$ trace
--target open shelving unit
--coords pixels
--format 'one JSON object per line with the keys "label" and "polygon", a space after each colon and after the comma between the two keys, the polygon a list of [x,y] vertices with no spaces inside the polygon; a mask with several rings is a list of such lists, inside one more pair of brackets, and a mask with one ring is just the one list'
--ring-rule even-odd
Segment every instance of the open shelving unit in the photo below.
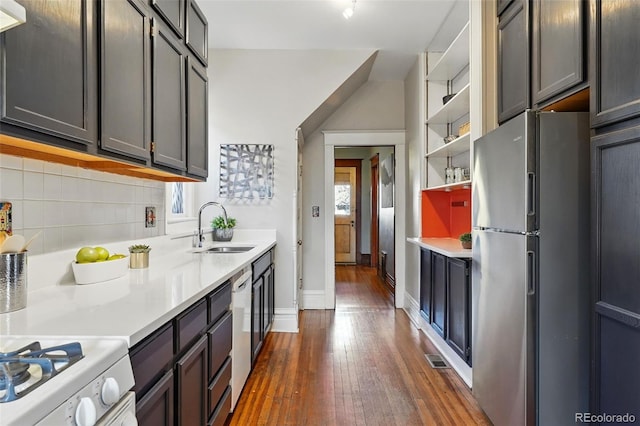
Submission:
{"label": "open shelving unit", "polygon": [[[429,51],[424,54],[425,110],[424,124],[425,128],[424,155],[425,169],[424,184],[422,194],[422,237],[455,238],[461,233],[470,231],[471,222],[471,179],[451,183],[446,180],[445,169],[449,166],[470,169],[472,158],[472,143],[469,131],[459,135],[460,125],[470,121],[470,75],[469,71],[470,51],[470,25],[468,19],[444,51]],[[454,95],[447,103],[443,104],[443,96]],[[444,139],[452,135],[458,136],[447,144]]]}

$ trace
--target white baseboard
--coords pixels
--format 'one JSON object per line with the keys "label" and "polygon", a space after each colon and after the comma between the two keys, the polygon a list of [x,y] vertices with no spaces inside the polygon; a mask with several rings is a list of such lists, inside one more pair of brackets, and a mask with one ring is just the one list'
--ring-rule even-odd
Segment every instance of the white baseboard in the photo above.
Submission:
{"label": "white baseboard", "polygon": [[409,294],[405,292],[405,307],[403,308],[414,325],[426,335],[450,365],[458,374],[470,389],[472,386],[472,368],[463,361],[453,350],[439,334],[435,331],[431,325],[427,323],[421,315],[418,302]]}
{"label": "white baseboard", "polygon": [[276,332],[287,332],[298,333],[299,329],[298,326],[298,310],[294,308],[276,308],[274,314],[274,319],[271,327],[271,331]]}
{"label": "white baseboard", "polygon": [[326,309],[325,302],[325,294],[324,290],[302,290],[302,309],[309,310],[317,309],[322,310]]}

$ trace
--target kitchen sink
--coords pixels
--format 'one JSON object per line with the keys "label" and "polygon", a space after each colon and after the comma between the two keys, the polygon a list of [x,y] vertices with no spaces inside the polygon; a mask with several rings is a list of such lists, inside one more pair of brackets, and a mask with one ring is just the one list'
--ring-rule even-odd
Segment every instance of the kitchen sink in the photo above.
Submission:
{"label": "kitchen sink", "polygon": [[256,246],[216,246],[205,250],[201,253],[243,253],[251,250]]}

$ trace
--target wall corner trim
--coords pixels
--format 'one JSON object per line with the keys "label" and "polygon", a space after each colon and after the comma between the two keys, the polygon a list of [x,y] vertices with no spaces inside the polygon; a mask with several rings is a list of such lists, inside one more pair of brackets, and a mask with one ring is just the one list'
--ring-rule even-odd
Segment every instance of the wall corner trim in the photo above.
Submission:
{"label": "wall corner trim", "polygon": [[299,331],[297,318],[298,314],[298,310],[294,308],[276,308],[274,312],[274,318],[273,323],[271,329],[272,332],[283,332],[298,333]]}

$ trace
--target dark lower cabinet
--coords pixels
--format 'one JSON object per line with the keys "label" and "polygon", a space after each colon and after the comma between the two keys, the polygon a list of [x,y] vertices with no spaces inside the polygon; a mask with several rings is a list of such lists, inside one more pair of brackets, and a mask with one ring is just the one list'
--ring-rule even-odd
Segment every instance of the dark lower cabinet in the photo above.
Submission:
{"label": "dark lower cabinet", "polygon": [[470,322],[470,293],[469,262],[463,259],[447,258],[447,336],[446,340],[450,347],[464,360],[469,364],[471,355]]}
{"label": "dark lower cabinet", "polygon": [[538,104],[556,96],[579,85],[585,86],[587,65],[586,56],[586,6],[584,0],[532,0],[532,71],[531,82],[533,103]]}
{"label": "dark lower cabinet", "polygon": [[145,396],[136,403],[136,415],[139,425],[171,426],[175,424],[174,419],[174,380],[173,371],[168,371]]}
{"label": "dark lower cabinet", "polygon": [[184,356],[176,362],[177,401],[176,401],[178,425],[185,425],[199,426],[207,423],[207,404],[208,400],[207,377],[208,351],[207,336],[202,336]]}
{"label": "dark lower cabinet", "polygon": [[425,248],[421,248],[420,281],[420,310],[422,316],[447,343],[467,364],[471,366],[471,295],[470,260],[449,257]]}
{"label": "dark lower cabinet", "polygon": [[432,294],[431,271],[431,251],[421,247],[420,274],[420,308],[421,314],[425,320],[429,323],[431,322],[431,308]]}
{"label": "dark lower cabinet", "polygon": [[251,340],[252,354],[252,365],[254,364],[261,349],[265,338],[271,328],[274,316],[274,307],[275,287],[273,257],[273,250],[270,250],[252,263],[253,284],[252,291],[252,336]]}
{"label": "dark lower cabinet", "polygon": [[640,37],[638,37],[638,22],[640,22],[640,3],[636,0],[591,0],[591,63],[590,72],[592,76],[590,97],[591,103],[591,126],[596,128],[635,117],[640,116],[640,60]]}
{"label": "dark lower cabinet", "polygon": [[498,122],[502,123],[522,112],[530,106],[529,83],[529,54],[528,21],[529,0],[514,0],[499,18],[498,29]]}
{"label": "dark lower cabinet", "polygon": [[101,43],[101,87],[102,111],[100,147],[106,151],[141,160],[148,160],[150,156],[151,130],[151,71],[149,10],[140,0],[111,0],[102,2]]}
{"label": "dark lower cabinet", "polygon": [[95,145],[98,138],[98,88],[96,27],[98,15],[95,2],[90,0],[21,0],[27,11],[27,22],[0,35],[0,84],[3,102],[0,103],[0,121],[86,145]]}
{"label": "dark lower cabinet", "polygon": [[431,259],[431,272],[432,294],[432,308],[433,308],[431,321],[432,327],[444,338],[447,332],[446,325],[447,316],[446,309],[447,303],[446,299],[447,293],[446,289],[447,285],[446,256],[438,253],[432,252]]}
{"label": "dark lower cabinet", "polygon": [[154,164],[170,167],[181,171],[186,170],[186,113],[185,70],[186,58],[185,49],[174,35],[172,31],[158,20],[154,18],[152,22],[152,32],[153,36],[152,49],[152,73],[153,77],[152,102],[152,160]]}
{"label": "dark lower cabinet", "polygon": [[592,378],[591,413],[629,413],[640,419],[640,369],[637,364],[640,357],[640,248],[640,190],[640,125],[592,137],[592,188],[594,192],[592,203],[592,279],[593,285]]}
{"label": "dark lower cabinet", "polygon": [[230,411],[230,400],[227,396],[231,389],[232,314],[229,308],[231,303],[231,283],[227,282],[195,303],[130,349],[130,356],[134,374],[137,403],[136,408],[139,425],[190,425],[223,424]]}

